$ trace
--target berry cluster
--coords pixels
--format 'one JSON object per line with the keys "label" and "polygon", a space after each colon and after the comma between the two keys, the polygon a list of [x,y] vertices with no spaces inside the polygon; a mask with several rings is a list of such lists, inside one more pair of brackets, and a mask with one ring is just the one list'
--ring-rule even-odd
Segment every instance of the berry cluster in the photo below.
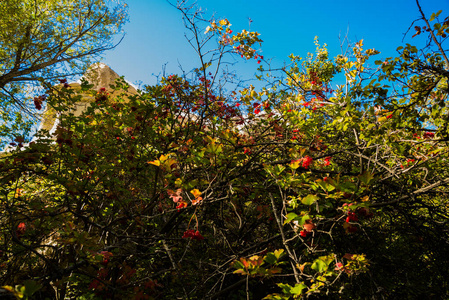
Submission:
{"label": "berry cluster", "polygon": [[313,160],[311,157],[307,156],[303,158],[302,161],[302,166],[307,169],[309,167]]}
{"label": "berry cluster", "polygon": [[62,83],[64,87],[65,88],[69,88],[70,86],[67,81],[67,79],[63,78],[65,79],[58,79],[61,85]]}
{"label": "berry cluster", "polygon": [[34,101],[35,108],[38,110],[41,110],[42,108],[42,104],[46,99],[47,96],[46,95],[42,95],[38,97],[34,97],[33,101]]}
{"label": "berry cluster", "polygon": [[352,222],[356,222],[358,221],[358,217],[357,217],[356,213],[352,212],[348,212],[348,217],[347,215],[346,221],[347,223]]}
{"label": "berry cluster", "polygon": [[100,88],[100,89],[95,97],[95,101],[99,106],[102,103],[106,102],[108,100],[109,92],[108,94],[105,88]]}
{"label": "berry cluster", "polygon": [[16,232],[17,238],[21,239],[20,238],[21,236],[25,234],[26,230],[26,224],[23,222],[21,222],[17,227]]}
{"label": "berry cluster", "polygon": [[345,226],[346,231],[352,233],[358,231],[357,227],[353,224],[350,223],[354,222],[358,222],[359,221],[359,217],[363,218],[368,219],[373,217],[373,213],[369,211],[369,209],[365,207],[359,207],[354,210],[356,211],[350,211],[350,207],[357,204],[353,203],[344,203],[343,206],[344,210],[346,207],[347,211],[347,216],[345,222],[346,222],[344,228]]}
{"label": "berry cluster", "polygon": [[191,238],[193,240],[203,240],[204,238],[197,229],[197,231],[196,231],[192,229],[187,229],[189,230],[185,231],[182,237],[183,238]]}
{"label": "berry cluster", "polygon": [[423,134],[423,138],[425,139],[429,139],[434,138],[435,134],[432,132],[426,132]]}
{"label": "berry cluster", "polygon": [[303,231],[300,231],[300,236],[304,238],[313,233],[310,231],[310,232],[305,230],[301,230]]}

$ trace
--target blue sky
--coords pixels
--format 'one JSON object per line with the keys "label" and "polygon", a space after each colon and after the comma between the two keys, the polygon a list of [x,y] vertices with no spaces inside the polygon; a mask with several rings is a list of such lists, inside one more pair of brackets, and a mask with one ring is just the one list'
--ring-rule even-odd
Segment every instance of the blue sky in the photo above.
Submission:
{"label": "blue sky", "polygon": [[[381,52],[378,58],[394,56],[397,47],[403,44],[403,35],[414,20],[420,17],[415,0],[380,0],[376,1],[356,0],[320,0],[315,1],[297,0],[198,0],[197,4],[206,12],[206,17],[214,14],[218,18],[227,18],[233,25],[234,32],[247,29],[251,18],[251,30],[259,32],[263,41],[262,53],[266,59],[271,59],[274,65],[282,66],[283,62],[288,61],[287,56],[292,53],[304,57],[315,50],[314,37],[318,36],[321,43],[327,43],[332,57],[341,53],[340,38],[346,35],[352,43],[364,38],[365,48],[375,48]],[[181,13],[165,0],[128,0],[130,21],[125,27],[126,34],[120,45],[105,54],[102,61],[133,83],[155,84],[157,78],[153,75],[160,74],[164,65],[167,73],[180,73],[179,64],[187,71],[199,66],[199,61],[193,48],[187,43]],[[449,0],[421,0],[420,3],[427,16],[439,10],[443,10],[442,16],[449,14]],[[244,77],[250,77],[255,71],[258,65],[253,61],[236,64],[237,72]],[[412,32],[404,42],[418,44],[423,42],[421,37],[411,38]]]}

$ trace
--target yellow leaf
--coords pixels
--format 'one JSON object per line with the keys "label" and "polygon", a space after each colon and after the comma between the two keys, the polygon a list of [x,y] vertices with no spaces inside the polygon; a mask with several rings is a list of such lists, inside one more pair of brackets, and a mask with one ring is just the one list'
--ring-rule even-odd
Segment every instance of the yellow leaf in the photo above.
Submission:
{"label": "yellow leaf", "polygon": [[257,94],[253,89],[251,92],[251,97],[255,98],[257,95]]}
{"label": "yellow leaf", "polygon": [[230,24],[229,23],[229,21],[227,19],[223,19],[219,21],[219,24],[223,26],[226,25]]}
{"label": "yellow leaf", "polygon": [[20,197],[21,197],[23,193],[23,189],[17,188],[15,194],[15,198]]}
{"label": "yellow leaf", "polygon": [[2,288],[10,292],[15,292],[14,288],[11,286],[2,286]]}
{"label": "yellow leaf", "polygon": [[158,160],[153,160],[155,161],[150,161],[147,163],[152,164],[156,166],[160,166],[160,161]]}
{"label": "yellow leaf", "polygon": [[296,160],[292,161],[290,165],[289,165],[292,169],[296,169],[300,166],[301,160]]}
{"label": "yellow leaf", "polygon": [[194,196],[196,198],[200,197],[201,196],[201,192],[197,189],[194,189],[190,191]]}
{"label": "yellow leaf", "polygon": [[167,160],[163,162],[164,166],[167,168],[173,167],[171,166],[175,164],[178,162],[174,159],[167,159]]}

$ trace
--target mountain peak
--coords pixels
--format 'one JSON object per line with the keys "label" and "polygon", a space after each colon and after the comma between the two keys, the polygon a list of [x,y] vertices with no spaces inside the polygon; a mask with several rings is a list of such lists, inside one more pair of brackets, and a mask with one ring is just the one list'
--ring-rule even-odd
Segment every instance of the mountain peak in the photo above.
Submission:
{"label": "mountain peak", "polygon": [[97,90],[101,88],[107,88],[115,83],[116,79],[121,77],[106,64],[97,62],[88,67],[83,77],[90,83],[94,85],[93,90]]}

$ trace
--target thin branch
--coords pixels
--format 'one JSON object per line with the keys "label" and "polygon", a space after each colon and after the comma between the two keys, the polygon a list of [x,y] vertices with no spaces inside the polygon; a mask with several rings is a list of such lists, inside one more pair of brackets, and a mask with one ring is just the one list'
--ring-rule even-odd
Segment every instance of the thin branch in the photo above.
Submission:
{"label": "thin branch", "polygon": [[295,279],[298,284],[300,281],[299,275],[296,267],[297,263],[296,259],[287,243],[282,223],[280,218],[278,214],[278,212],[273,195],[269,193],[273,210],[273,213],[275,217],[276,222],[277,222],[282,239],[284,247],[287,251],[290,258],[290,260],[293,270]]}
{"label": "thin branch", "polygon": [[437,187],[445,184],[449,184],[449,178],[446,178],[430,185],[417,190],[411,193],[412,194],[405,195],[401,197],[391,201],[371,204],[370,207],[381,207],[395,204],[400,202],[409,198],[412,198],[421,194],[423,194]]}
{"label": "thin branch", "polygon": [[417,5],[423,20],[425,21],[427,25],[430,30],[430,34],[431,34],[433,40],[437,46],[440,51],[441,55],[443,56],[446,63],[446,69],[448,69],[449,67],[449,60],[444,51],[441,45],[441,43],[439,43],[432,29],[431,30],[431,26],[422,9],[418,0],[416,0],[416,3]]}

